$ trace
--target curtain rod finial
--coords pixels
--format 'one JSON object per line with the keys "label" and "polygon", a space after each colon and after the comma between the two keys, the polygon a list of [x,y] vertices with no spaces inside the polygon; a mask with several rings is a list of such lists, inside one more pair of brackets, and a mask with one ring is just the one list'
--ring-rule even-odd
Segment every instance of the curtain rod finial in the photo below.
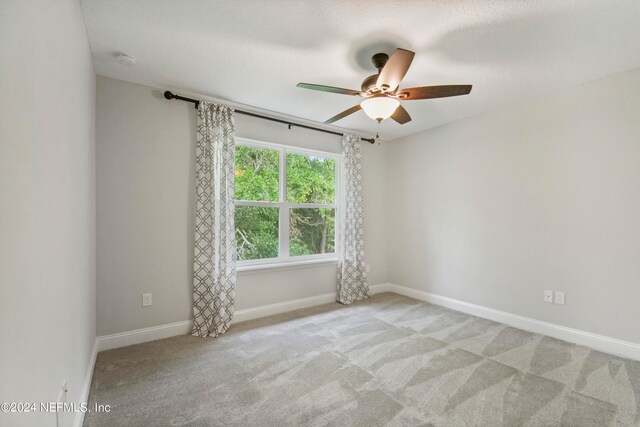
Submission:
{"label": "curtain rod finial", "polygon": [[173,99],[176,96],[170,91],[165,91],[164,93],[164,97],[169,100]]}

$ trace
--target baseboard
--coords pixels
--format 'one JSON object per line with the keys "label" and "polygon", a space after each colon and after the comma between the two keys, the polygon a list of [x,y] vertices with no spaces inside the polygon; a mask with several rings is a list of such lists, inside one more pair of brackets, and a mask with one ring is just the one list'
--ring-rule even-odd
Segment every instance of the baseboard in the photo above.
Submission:
{"label": "baseboard", "polygon": [[[98,343],[97,338],[94,343],[90,357],[89,364],[86,370],[80,394],[78,401],[80,403],[88,403],[89,394],[98,350]],[[77,412],[74,418],[73,423],[73,427],[82,427],[84,420],[85,412]]]}
{"label": "baseboard", "polygon": [[416,299],[443,306],[458,311],[506,324],[513,327],[548,336],[592,348],[596,350],[640,361],[640,344],[630,342],[563,326],[505,312],[455,299],[434,294],[413,288],[388,283],[387,290]]}
{"label": "baseboard", "polygon": [[[96,337],[97,351],[101,351],[167,338],[174,336],[188,334],[191,330],[192,324],[191,320],[179,322],[140,329],[108,335]],[[234,323],[242,322],[254,319],[319,305],[336,302],[336,293],[328,293],[310,297],[298,299],[241,310],[237,310],[234,314]],[[385,283],[369,286],[372,294],[389,291],[391,284]]]}
{"label": "baseboard", "polygon": [[[311,297],[293,300],[236,311],[234,315],[234,321],[236,323],[277,314],[314,306],[336,302],[336,292]],[[389,291],[389,282],[370,286],[370,290],[372,294]]]}
{"label": "baseboard", "polygon": [[246,309],[238,310],[234,313],[234,323],[237,323],[268,316],[319,305],[331,303],[336,301],[336,293],[330,293],[328,294],[323,294],[311,297],[298,299]]}
{"label": "baseboard", "polygon": [[190,332],[192,324],[191,320],[178,322],[119,333],[100,336],[96,338],[98,351],[102,351],[141,343],[186,334]]}
{"label": "baseboard", "polygon": [[388,282],[387,282],[379,284],[373,285],[370,286],[370,291],[371,295],[385,292],[389,292],[393,284]]}

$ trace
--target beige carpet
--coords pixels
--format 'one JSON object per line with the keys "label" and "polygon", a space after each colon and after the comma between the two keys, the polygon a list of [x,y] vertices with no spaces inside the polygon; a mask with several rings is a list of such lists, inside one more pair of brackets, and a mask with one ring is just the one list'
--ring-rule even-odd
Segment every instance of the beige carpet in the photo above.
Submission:
{"label": "beige carpet", "polygon": [[90,394],[90,408],[94,402],[111,405],[110,413],[87,413],[85,426],[319,426],[323,425],[396,426],[585,426],[640,425],[640,362],[620,358],[387,292],[348,307],[330,304],[234,325],[226,335],[215,340],[181,336],[99,353]]}

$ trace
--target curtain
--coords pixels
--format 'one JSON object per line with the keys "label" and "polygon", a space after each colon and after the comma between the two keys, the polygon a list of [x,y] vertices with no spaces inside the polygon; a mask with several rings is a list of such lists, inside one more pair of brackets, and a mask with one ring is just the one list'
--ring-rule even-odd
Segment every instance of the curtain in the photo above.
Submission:
{"label": "curtain", "polygon": [[340,238],[337,292],[337,301],[343,304],[350,304],[357,300],[370,297],[370,293],[366,278],[366,267],[364,250],[363,227],[363,200],[361,178],[361,146],[359,137],[345,134],[342,139],[343,159],[342,177],[343,189],[343,207],[341,211],[340,230]]}
{"label": "curtain", "polygon": [[192,335],[202,337],[212,336],[216,337],[227,331],[233,318],[235,297],[236,275],[236,249],[234,219],[234,211],[235,127],[233,117],[234,110],[226,106],[200,101],[196,141],[196,206],[195,229],[193,301],[193,313],[194,319]]}

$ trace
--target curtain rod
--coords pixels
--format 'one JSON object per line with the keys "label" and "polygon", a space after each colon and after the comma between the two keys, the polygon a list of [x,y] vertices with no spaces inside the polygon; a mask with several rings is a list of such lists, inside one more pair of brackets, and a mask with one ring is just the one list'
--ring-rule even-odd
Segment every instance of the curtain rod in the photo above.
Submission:
{"label": "curtain rod", "polygon": [[[344,134],[338,132],[296,123],[259,114],[235,109],[235,112],[241,114],[263,119],[288,125],[290,130],[293,126],[298,127],[341,136]],[[181,96],[175,94],[170,91],[164,91],[164,97],[168,100],[175,99],[195,104],[195,108],[198,108],[200,100]],[[376,140],[373,138],[361,138],[361,140],[374,144]]]}

